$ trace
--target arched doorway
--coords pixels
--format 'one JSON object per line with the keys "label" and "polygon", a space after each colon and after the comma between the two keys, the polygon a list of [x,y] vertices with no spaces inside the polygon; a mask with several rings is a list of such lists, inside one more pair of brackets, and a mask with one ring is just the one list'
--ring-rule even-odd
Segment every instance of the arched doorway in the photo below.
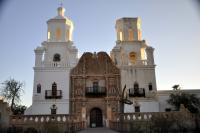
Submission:
{"label": "arched doorway", "polygon": [[103,117],[101,109],[97,108],[93,108],[90,112],[90,127],[102,127],[103,125],[103,119],[102,121]]}

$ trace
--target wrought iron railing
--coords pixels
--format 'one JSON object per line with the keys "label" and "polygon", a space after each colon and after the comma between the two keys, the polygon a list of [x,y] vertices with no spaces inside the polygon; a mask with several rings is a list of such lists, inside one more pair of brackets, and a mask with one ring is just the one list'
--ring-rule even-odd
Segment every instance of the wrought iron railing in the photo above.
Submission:
{"label": "wrought iron railing", "polygon": [[145,97],[145,89],[143,88],[130,88],[129,91],[129,97]]}
{"label": "wrought iron railing", "polygon": [[102,87],[98,86],[99,87],[86,87],[85,91],[86,95],[86,96],[93,97],[97,97],[106,96],[106,87]]}
{"label": "wrought iron railing", "polygon": [[62,90],[55,90],[57,91],[49,90],[45,90],[45,98],[48,99],[61,99],[62,97]]}

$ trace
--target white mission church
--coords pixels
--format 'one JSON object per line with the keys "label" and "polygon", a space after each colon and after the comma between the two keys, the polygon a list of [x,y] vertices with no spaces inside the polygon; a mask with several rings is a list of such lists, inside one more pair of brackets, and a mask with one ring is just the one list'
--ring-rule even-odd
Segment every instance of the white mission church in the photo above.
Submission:
{"label": "white mission church", "polygon": [[[73,22],[64,15],[65,10],[62,6],[57,9],[57,16],[47,21],[47,25],[48,29],[47,34],[47,40],[41,43],[35,50],[34,82],[33,87],[32,105],[26,110],[25,114],[28,115],[51,114],[67,114],[74,113],[73,111],[81,109],[78,112],[89,118],[92,116],[86,113],[94,111],[103,113],[103,120],[109,118],[109,111],[119,112],[119,95],[122,91],[123,87],[126,86],[126,93],[128,97],[133,103],[132,105],[125,105],[124,110],[126,112],[164,112],[172,107],[165,102],[168,98],[171,91],[158,91],[157,89],[155,71],[154,54],[154,48],[148,45],[145,40],[142,40],[141,20],[138,18],[121,18],[117,20],[115,26],[117,38],[116,44],[110,53],[110,56],[106,57],[106,53],[101,54],[93,53],[87,54],[79,59],[77,55],[78,54],[78,50],[73,43],[72,35],[73,33]],[[75,79],[72,71],[79,66],[77,65],[91,60],[88,58],[97,59],[97,63],[103,61],[109,62],[109,58],[112,60],[111,64],[119,70],[119,74],[117,78],[109,79],[112,78],[112,73],[108,74],[103,73],[102,75],[97,72],[86,74],[89,67],[86,66],[80,67],[80,71],[86,72],[84,74],[80,75],[77,68],[77,74]],[[200,90],[184,90],[190,93],[194,93],[200,95]],[[115,100],[117,108],[108,108]],[[110,84],[117,87],[113,87],[113,96],[110,92]],[[81,89],[78,92],[74,91],[74,86],[77,86]],[[82,99],[82,104],[75,104],[81,101],[77,100]],[[98,102],[92,104],[93,99]],[[105,71],[107,72],[108,67],[105,67]],[[105,102],[106,104],[102,107]],[[76,84],[76,79],[78,79]],[[82,85],[85,87],[80,87]]]}

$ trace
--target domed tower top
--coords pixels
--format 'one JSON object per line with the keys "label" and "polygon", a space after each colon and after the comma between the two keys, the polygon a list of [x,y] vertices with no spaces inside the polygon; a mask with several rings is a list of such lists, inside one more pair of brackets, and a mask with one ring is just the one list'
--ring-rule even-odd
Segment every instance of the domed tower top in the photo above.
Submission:
{"label": "domed tower top", "polygon": [[62,6],[57,8],[58,16],[63,16],[64,18],[65,13],[64,15],[65,11],[65,7],[64,9]]}
{"label": "domed tower top", "polygon": [[63,42],[72,41],[73,24],[73,23],[70,19],[65,16],[65,8],[61,6],[57,8],[57,16],[53,18],[48,20],[47,23],[48,26],[47,41],[52,42]]}

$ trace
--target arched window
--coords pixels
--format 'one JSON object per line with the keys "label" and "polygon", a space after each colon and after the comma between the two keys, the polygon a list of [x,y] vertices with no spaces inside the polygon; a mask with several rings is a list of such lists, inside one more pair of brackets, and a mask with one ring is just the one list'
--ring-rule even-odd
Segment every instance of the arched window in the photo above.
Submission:
{"label": "arched window", "polygon": [[51,32],[49,31],[48,30],[47,36],[48,40],[49,40],[51,36]]}
{"label": "arched window", "polygon": [[129,58],[131,62],[131,63],[135,64],[137,58],[136,53],[137,52],[133,52],[133,51],[129,53]]}
{"label": "arched window", "polygon": [[52,96],[56,96],[57,94],[57,84],[54,82],[52,85]]}
{"label": "arched window", "polygon": [[37,93],[41,93],[41,84],[37,84]]}
{"label": "arched window", "polygon": [[53,58],[54,63],[55,62],[59,62],[61,59],[60,54],[56,53]]}
{"label": "arched window", "polygon": [[123,35],[122,31],[119,31],[119,40],[122,41],[123,41]]}
{"label": "arched window", "polygon": [[152,83],[149,83],[148,87],[150,92],[151,90],[152,92],[153,88]]}
{"label": "arched window", "polygon": [[61,40],[61,30],[62,29],[58,28],[56,30],[56,40]]}

